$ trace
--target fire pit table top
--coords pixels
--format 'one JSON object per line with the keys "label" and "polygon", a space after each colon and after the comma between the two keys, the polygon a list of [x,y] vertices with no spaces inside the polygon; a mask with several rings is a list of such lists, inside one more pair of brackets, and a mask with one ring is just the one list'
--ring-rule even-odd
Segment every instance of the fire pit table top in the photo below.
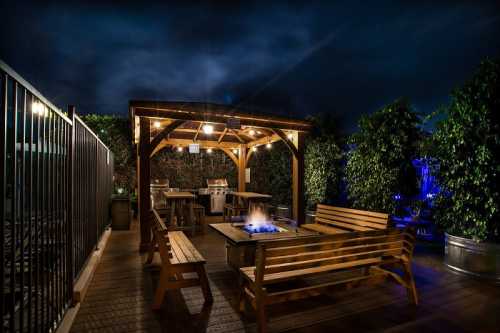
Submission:
{"label": "fire pit table top", "polygon": [[269,232],[253,233],[251,234],[244,230],[245,222],[225,223],[220,223],[210,224],[209,226],[215,230],[228,240],[236,244],[251,243],[255,243],[260,240],[286,239],[318,235],[320,233],[301,228],[297,228],[291,223],[284,220],[279,222],[279,220],[272,223],[279,228],[281,232]]}

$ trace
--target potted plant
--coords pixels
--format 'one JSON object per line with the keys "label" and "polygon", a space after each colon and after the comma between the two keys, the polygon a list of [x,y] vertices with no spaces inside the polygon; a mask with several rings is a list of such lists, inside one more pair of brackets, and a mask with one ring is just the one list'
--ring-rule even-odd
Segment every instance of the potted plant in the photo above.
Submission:
{"label": "potted plant", "polygon": [[438,179],[443,191],[435,200],[435,219],[438,225],[445,229],[445,264],[455,270],[500,281],[500,126],[499,122],[500,102],[500,62],[484,61],[473,77],[460,89],[453,91],[451,104],[440,112],[446,117],[439,124],[432,138],[435,156],[440,159],[440,171]]}
{"label": "potted plant", "polygon": [[112,226],[111,224],[113,230],[129,230],[131,221],[131,207],[129,193],[122,187],[116,187],[113,194],[112,199],[111,210]]}

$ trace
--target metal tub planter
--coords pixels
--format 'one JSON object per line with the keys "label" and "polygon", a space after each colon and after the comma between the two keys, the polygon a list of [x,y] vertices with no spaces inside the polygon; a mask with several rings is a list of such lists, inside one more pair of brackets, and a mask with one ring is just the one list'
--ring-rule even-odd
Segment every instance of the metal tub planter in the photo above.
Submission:
{"label": "metal tub planter", "polygon": [[500,283],[500,244],[484,242],[477,242],[473,240],[450,235],[445,232],[445,264],[451,269],[463,273],[495,281],[496,283]]}

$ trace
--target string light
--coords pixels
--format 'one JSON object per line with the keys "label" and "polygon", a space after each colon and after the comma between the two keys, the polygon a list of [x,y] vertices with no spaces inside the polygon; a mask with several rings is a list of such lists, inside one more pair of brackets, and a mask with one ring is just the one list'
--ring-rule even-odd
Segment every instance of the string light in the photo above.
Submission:
{"label": "string light", "polygon": [[159,121],[155,121],[153,125],[154,125],[155,128],[160,128],[161,127],[161,123]]}
{"label": "string light", "polygon": [[255,130],[251,129],[249,132],[250,135],[253,136],[255,135]]}
{"label": "string light", "polygon": [[214,129],[213,125],[208,124],[204,124],[206,125],[203,125],[203,132],[208,135],[213,133]]}
{"label": "string light", "polygon": [[211,149],[213,148],[207,148],[207,153],[211,154],[213,150]]}
{"label": "string light", "polygon": [[233,153],[236,154],[238,154],[238,149],[233,149]]}
{"label": "string light", "polygon": [[287,138],[290,140],[294,139],[293,138],[293,133],[288,133]]}
{"label": "string light", "polygon": [[182,152],[183,151],[183,147],[182,146],[178,146],[177,148],[177,152]]}
{"label": "string light", "polygon": [[268,149],[271,149],[272,147],[272,145],[269,141],[266,145],[267,150]]}
{"label": "string light", "polygon": [[257,151],[257,147],[255,145],[253,148],[252,146],[252,151],[255,152]]}

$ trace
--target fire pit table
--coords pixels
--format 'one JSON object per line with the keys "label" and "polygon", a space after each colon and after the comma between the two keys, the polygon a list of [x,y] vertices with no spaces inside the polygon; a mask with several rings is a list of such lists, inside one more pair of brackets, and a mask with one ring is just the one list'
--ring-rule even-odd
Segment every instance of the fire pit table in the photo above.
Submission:
{"label": "fire pit table", "polygon": [[292,220],[277,217],[273,217],[271,222],[264,225],[255,226],[245,222],[219,223],[208,225],[224,237],[226,241],[226,256],[227,262],[233,269],[237,270],[241,267],[251,266],[255,265],[255,251],[258,242],[263,240],[284,239],[288,239],[318,235],[319,233],[296,227],[296,222]]}

